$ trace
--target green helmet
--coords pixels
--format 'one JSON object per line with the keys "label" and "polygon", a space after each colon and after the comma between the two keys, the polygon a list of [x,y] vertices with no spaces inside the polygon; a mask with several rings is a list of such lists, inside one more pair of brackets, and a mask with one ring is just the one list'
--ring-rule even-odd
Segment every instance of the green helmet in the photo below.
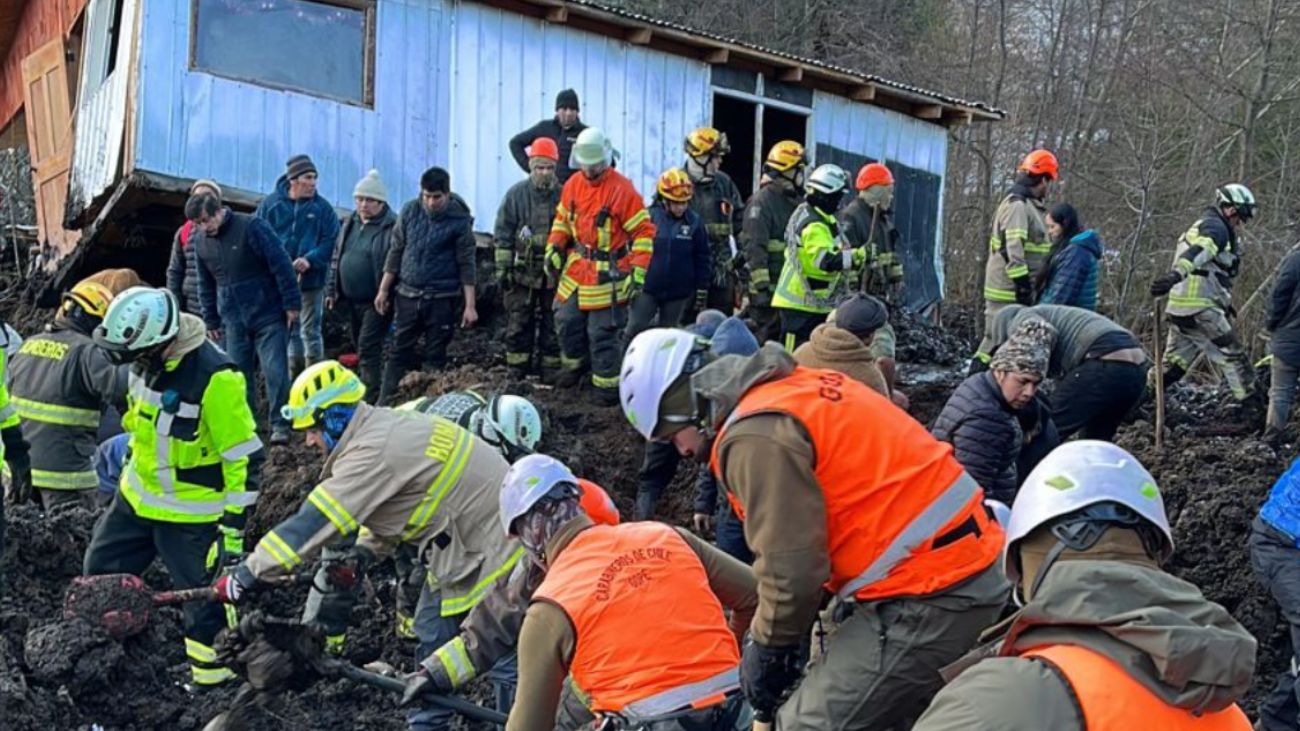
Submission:
{"label": "green helmet", "polygon": [[180,310],[174,295],[168,290],[140,286],[127,289],[112,299],[100,325],[94,331],[93,338],[96,343],[108,351],[119,354],[135,354],[172,340],[179,331]]}

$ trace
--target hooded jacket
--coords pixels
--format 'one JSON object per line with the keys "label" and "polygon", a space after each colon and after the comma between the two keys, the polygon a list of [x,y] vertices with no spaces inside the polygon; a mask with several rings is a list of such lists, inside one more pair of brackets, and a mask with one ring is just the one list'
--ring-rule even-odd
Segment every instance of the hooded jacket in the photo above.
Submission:
{"label": "hooded jacket", "polygon": [[[1087,731],[1067,680],[1056,669],[1041,661],[1018,656],[1036,647],[1057,644],[1080,645],[1116,662],[1129,676],[1169,704],[1192,712],[1219,711],[1241,700],[1249,688],[1256,663],[1257,641],[1222,607],[1207,600],[1195,586],[1153,567],[1118,561],[1076,560],[1057,562],[1042,581],[1034,600],[993,631],[999,635],[949,670],[963,668],[914,726],[913,731]],[[1141,728],[1141,719],[1134,719],[1133,728]]]}
{"label": "hooded jacket", "polygon": [[351,214],[342,227],[331,258],[326,295],[329,299],[341,297],[369,305],[377,295],[392,234],[398,217],[386,203],[381,216],[364,223],[356,212]]}
{"label": "hooded jacket", "polygon": [[1017,489],[1017,461],[1023,442],[1023,434],[1015,412],[1006,402],[992,372],[987,371],[969,377],[958,386],[944,406],[931,429],[935,438],[953,444],[955,458],[986,491],[989,497],[1010,505]]}
{"label": "hooded jacket", "polygon": [[1096,311],[1100,263],[1103,250],[1101,239],[1094,230],[1089,229],[1072,237],[1062,250],[1050,259],[1050,268],[1047,286],[1039,297],[1038,304],[1053,304],[1071,306]]}
{"label": "hooded jacket", "polygon": [[863,343],[859,337],[848,331],[828,323],[823,323],[814,329],[808,342],[802,344],[794,351],[794,358],[799,365],[807,368],[826,369],[839,371],[860,382],[879,393],[888,396],[890,391],[868,345]]}
{"label": "hooded jacket", "polygon": [[289,179],[283,174],[277,181],[275,191],[264,198],[256,209],[255,216],[266,221],[279,237],[291,260],[306,258],[312,267],[298,277],[302,291],[318,290],[324,287],[339,227],[339,218],[330,203],[318,193],[310,198],[293,200],[289,196]]}

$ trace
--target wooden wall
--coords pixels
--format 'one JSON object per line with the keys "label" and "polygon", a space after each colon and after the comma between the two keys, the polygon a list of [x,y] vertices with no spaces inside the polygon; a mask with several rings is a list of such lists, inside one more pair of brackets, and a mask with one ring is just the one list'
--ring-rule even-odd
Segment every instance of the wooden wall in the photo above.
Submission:
{"label": "wooden wall", "polygon": [[0,129],[6,128],[23,105],[22,61],[38,47],[59,36],[66,37],[88,0],[28,0],[19,20],[17,29],[0,66]]}

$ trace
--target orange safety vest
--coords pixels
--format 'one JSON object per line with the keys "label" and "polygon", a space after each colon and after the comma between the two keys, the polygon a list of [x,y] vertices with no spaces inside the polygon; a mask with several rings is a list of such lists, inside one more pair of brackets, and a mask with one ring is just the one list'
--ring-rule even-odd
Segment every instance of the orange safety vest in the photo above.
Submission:
{"label": "orange safety vest", "polygon": [[609,169],[593,182],[577,172],[564,185],[547,243],[565,257],[564,268],[556,289],[555,301],[566,302],[576,291],[580,310],[604,309],[628,302],[632,293],[633,269],[647,269],[653,249],[654,226],[640,196],[630,181],[615,170]]}
{"label": "orange safety vest", "polygon": [[1168,731],[1250,731],[1252,725],[1242,710],[1235,704],[1225,709],[1196,715],[1187,710],[1170,705],[1130,675],[1119,665],[1104,655],[1081,646],[1060,644],[1041,647],[1025,652],[1022,656],[1042,659],[1060,671],[1070,685],[1084,718],[1086,731],[1125,731],[1138,727]]}
{"label": "orange safety vest", "polygon": [[[725,472],[719,462],[719,448],[730,425],[747,416],[765,412],[787,414],[800,422],[812,439],[817,459],[813,471],[824,496],[831,570],[827,588],[844,599],[875,600],[893,596],[921,596],[943,590],[988,568],[999,558],[1005,535],[989,517],[983,505],[983,491],[952,456],[951,445],[936,440],[924,427],[899,410],[886,397],[836,371],[798,368],[788,377],[755,386],[743,396],[714,441],[711,467],[725,487]],[[726,496],[743,520],[744,508],[730,488]]]}
{"label": "orange safety vest", "polygon": [[581,492],[580,501],[580,507],[595,523],[612,526],[620,524],[621,517],[616,506],[605,490],[597,484],[589,480],[578,478],[578,485]]}
{"label": "orange safety vest", "polygon": [[594,526],[579,533],[555,560],[533,598],[558,605],[569,617],[576,634],[576,647],[569,669],[577,687],[589,696],[593,712],[617,712],[629,719],[650,719],[677,711],[714,705],[739,686],[739,651],[718,598],[711,591],[704,567],[696,554],[675,530],[661,523],[641,522],[610,526]]}

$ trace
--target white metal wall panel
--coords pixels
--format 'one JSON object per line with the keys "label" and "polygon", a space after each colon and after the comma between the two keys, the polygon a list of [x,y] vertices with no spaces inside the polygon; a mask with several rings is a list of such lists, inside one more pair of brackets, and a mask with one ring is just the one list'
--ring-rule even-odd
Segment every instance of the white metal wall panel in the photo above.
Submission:
{"label": "white metal wall panel", "polygon": [[468,200],[476,214],[476,230],[490,230],[500,201],[508,187],[525,176],[509,153],[508,139],[540,120],[553,117],[555,94],[562,89],[573,88],[579,93],[582,121],[606,130],[621,155],[619,167],[647,198],[662,170],[682,162],[681,142],[689,131],[711,119],[710,71],[708,64],[468,2],[454,5],[452,66],[451,171],[453,188]]}
{"label": "white metal wall panel", "polygon": [[184,178],[212,178],[222,184],[257,192],[270,192],[291,154],[311,154],[320,172],[320,191],[332,204],[351,208],[351,193],[356,181],[370,169],[376,167],[387,185],[394,208],[418,193],[418,177],[428,166],[448,163],[449,75],[449,8],[440,0],[380,0],[377,7],[374,103],[372,109],[222,78],[189,69],[190,0],[141,0],[144,4],[138,98],[136,168]]}
{"label": "white metal wall panel", "polygon": [[[69,199],[73,206],[85,206],[115,183],[121,157],[127,110],[127,86],[132,48],[129,40],[133,35],[137,12],[137,0],[126,0],[121,9],[120,36],[125,42],[119,42],[113,71],[94,88],[79,93],[74,114],[75,125],[74,148],[69,186]],[[106,33],[113,0],[92,0],[86,17],[90,19],[88,30]],[[85,60],[83,78],[98,78],[107,66],[107,42],[93,44],[93,53]]]}

